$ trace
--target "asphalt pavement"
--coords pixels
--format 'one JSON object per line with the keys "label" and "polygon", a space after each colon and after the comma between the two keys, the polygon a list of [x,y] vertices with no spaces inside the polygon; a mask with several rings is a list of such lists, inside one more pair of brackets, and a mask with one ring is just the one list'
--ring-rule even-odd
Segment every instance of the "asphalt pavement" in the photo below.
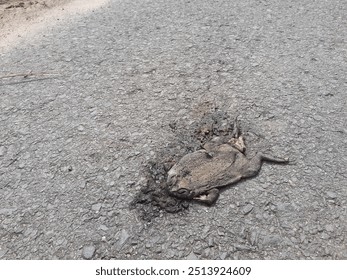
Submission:
{"label": "asphalt pavement", "polygon": [[[186,0],[115,0],[85,16],[77,15],[48,27],[0,56],[0,238],[0,259],[301,259],[347,259],[347,185],[346,181],[347,147],[346,79],[347,67],[347,2],[342,0],[299,0],[287,1],[265,0]],[[215,205],[210,207],[193,203],[188,210],[173,214],[164,212],[150,221],[143,221],[136,210],[129,208],[129,204],[144,183],[144,166],[170,143],[178,140],[169,125],[174,122],[181,128],[187,127],[212,108],[217,108],[233,116],[238,115],[245,133],[250,155],[259,150],[268,150],[279,156],[289,156],[291,165],[264,165],[259,175],[225,190]]]}

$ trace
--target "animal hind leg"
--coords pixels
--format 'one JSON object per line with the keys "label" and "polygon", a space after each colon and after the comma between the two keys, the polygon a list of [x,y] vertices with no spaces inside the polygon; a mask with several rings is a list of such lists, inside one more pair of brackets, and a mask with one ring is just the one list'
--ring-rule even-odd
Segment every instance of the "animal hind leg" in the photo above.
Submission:
{"label": "animal hind leg", "polygon": [[244,169],[242,174],[242,178],[248,178],[256,176],[259,172],[261,168],[263,160],[264,161],[265,161],[277,163],[287,163],[290,161],[286,158],[279,158],[268,155],[261,153],[257,153],[246,165]]}
{"label": "animal hind leg", "polygon": [[265,161],[277,163],[288,163],[289,161],[289,159],[287,158],[280,158],[265,154],[261,153],[260,152],[261,158],[264,162]]}

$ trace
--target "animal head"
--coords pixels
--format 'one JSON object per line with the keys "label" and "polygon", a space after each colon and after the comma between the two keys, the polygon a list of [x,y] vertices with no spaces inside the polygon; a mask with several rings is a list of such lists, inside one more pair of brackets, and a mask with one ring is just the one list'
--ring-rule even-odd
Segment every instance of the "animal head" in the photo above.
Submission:
{"label": "animal head", "polygon": [[238,150],[243,153],[246,151],[246,147],[243,136],[240,136],[236,138],[232,138],[228,141],[228,145],[229,144],[234,147]]}

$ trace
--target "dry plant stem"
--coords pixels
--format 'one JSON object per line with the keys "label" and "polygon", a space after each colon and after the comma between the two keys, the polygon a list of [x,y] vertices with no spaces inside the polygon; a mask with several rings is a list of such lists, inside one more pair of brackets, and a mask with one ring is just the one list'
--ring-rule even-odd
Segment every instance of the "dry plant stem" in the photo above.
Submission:
{"label": "dry plant stem", "polygon": [[29,71],[31,72],[25,73],[13,73],[1,76],[0,75],[0,79],[10,78],[14,77],[18,77],[22,76],[22,77],[26,78],[30,76],[36,76],[53,75],[59,75],[59,73],[55,73],[41,72],[36,72],[36,73]]}

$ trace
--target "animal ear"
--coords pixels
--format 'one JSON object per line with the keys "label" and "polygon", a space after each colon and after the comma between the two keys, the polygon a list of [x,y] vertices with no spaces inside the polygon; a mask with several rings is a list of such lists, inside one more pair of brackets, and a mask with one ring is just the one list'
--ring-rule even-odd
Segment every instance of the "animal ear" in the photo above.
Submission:
{"label": "animal ear", "polygon": [[240,121],[238,120],[238,116],[236,116],[233,124],[233,128],[232,137],[235,138],[239,138],[241,135]]}
{"label": "animal ear", "polygon": [[245,140],[244,136],[240,135],[242,136],[239,136],[238,140],[241,141],[242,141],[243,145],[245,145]]}

